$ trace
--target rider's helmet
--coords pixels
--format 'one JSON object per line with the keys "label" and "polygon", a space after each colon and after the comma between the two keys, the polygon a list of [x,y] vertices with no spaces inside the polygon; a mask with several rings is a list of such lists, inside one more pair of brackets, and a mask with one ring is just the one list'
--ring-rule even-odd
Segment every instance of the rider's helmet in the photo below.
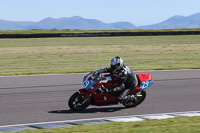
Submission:
{"label": "rider's helmet", "polygon": [[114,73],[119,71],[124,65],[123,59],[121,57],[117,56],[111,59],[111,64],[110,62],[111,69]]}

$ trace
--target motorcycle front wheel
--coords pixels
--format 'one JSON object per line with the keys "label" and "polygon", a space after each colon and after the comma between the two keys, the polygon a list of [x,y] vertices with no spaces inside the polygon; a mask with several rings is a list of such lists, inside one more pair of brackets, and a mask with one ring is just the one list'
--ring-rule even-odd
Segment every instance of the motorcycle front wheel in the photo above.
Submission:
{"label": "motorcycle front wheel", "polygon": [[135,107],[143,102],[146,97],[146,91],[145,90],[141,90],[143,91],[139,92],[135,95],[135,99],[131,100],[132,101],[128,101],[122,104],[124,105],[124,106],[128,108],[133,107]]}
{"label": "motorcycle front wheel", "polygon": [[85,99],[85,96],[81,94],[80,94],[77,92],[73,94],[70,98],[68,102],[69,107],[73,110],[76,111],[81,111],[85,109],[90,105],[90,101]]}

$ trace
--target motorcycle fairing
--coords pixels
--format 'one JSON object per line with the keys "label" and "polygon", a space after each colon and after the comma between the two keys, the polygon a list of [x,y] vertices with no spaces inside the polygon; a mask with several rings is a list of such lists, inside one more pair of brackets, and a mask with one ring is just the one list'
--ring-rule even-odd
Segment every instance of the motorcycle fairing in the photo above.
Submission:
{"label": "motorcycle fairing", "polygon": [[140,91],[141,91],[153,84],[153,80],[149,80],[141,82],[140,87]]}
{"label": "motorcycle fairing", "polygon": [[140,87],[140,91],[141,91],[148,87],[154,83],[152,76],[149,74],[137,74],[138,80],[139,78]]}
{"label": "motorcycle fairing", "polygon": [[90,93],[88,92],[89,91],[84,88],[81,89],[80,90],[79,88],[78,93],[86,96],[85,97],[87,100],[90,96]]}
{"label": "motorcycle fairing", "polygon": [[106,93],[94,93],[92,96],[94,100],[93,101],[93,105],[101,106],[105,105],[114,104],[118,103],[117,97],[114,96]]}
{"label": "motorcycle fairing", "polygon": [[134,89],[131,93],[131,94],[135,94],[145,89],[154,83],[152,76],[149,74],[137,74],[138,80],[138,84],[137,88]]}
{"label": "motorcycle fairing", "polygon": [[153,79],[151,75],[149,74],[137,74],[137,76],[140,82],[141,81],[142,82],[143,81],[152,80]]}
{"label": "motorcycle fairing", "polygon": [[119,85],[119,83],[116,75],[114,75],[108,74],[110,75],[105,75],[105,78],[109,79],[108,82],[103,84],[106,88],[110,89],[115,87]]}
{"label": "motorcycle fairing", "polygon": [[82,81],[84,88],[88,89],[86,90],[90,89],[94,89],[92,86],[98,82],[93,82],[93,83],[89,81],[87,77],[84,77],[83,82]]}

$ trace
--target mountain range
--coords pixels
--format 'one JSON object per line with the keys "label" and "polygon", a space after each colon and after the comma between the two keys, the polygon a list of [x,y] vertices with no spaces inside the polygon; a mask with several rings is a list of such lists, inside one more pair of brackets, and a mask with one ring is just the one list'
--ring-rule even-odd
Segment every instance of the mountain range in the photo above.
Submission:
{"label": "mountain range", "polygon": [[105,23],[99,20],[93,19],[88,19],[77,16],[66,18],[60,18],[56,19],[49,17],[37,22],[27,21],[16,21],[0,20],[0,30],[18,30],[39,29],[57,29],[61,30],[65,29],[69,29],[90,30],[113,30],[134,29],[169,29],[190,28],[200,28],[200,13],[198,13],[188,16],[179,16],[177,15],[157,24],[142,26],[136,26],[133,24],[129,22],[123,22],[109,23]]}

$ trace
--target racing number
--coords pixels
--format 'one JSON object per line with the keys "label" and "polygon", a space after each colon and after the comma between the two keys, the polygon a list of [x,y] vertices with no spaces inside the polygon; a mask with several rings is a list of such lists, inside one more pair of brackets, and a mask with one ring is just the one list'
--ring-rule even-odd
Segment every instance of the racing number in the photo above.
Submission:
{"label": "racing number", "polygon": [[89,82],[88,78],[85,78],[83,82],[83,85],[86,89],[87,87],[88,86],[90,82]]}
{"label": "racing number", "polygon": [[149,81],[143,81],[141,84],[141,88],[142,90],[148,87],[149,85]]}

